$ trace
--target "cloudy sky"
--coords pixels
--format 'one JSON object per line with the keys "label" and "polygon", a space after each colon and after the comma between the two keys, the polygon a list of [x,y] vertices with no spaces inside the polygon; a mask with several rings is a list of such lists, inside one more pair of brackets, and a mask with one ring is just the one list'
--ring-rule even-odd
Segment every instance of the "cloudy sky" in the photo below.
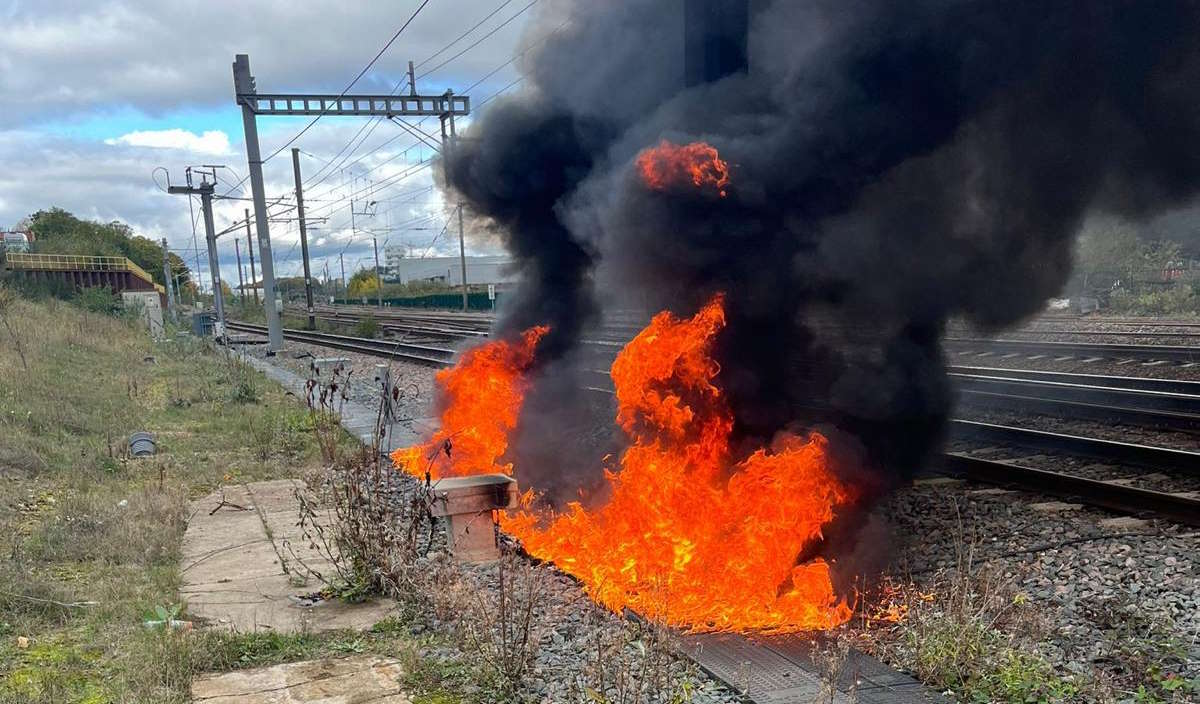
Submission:
{"label": "cloudy sky", "polygon": [[[421,4],[422,0],[379,3],[251,0],[194,3],[129,0],[92,2],[0,0],[0,179],[0,227],[10,226],[36,210],[61,207],[87,219],[125,221],[139,234],[163,238],[194,267],[193,229],[186,196],[166,195],[164,167],[177,184],[188,165],[220,164],[218,193],[248,199],[248,184],[230,191],[247,173],[240,109],[234,103],[231,64],[236,53],[248,53],[259,92],[341,92]],[[358,117],[324,117],[292,144],[301,149],[314,273],[320,275],[326,262],[335,277],[340,252],[348,274],[370,262],[372,233],[382,244],[409,246],[415,255],[457,252],[457,237],[441,233],[448,213],[433,183],[429,161],[435,152],[393,123]],[[390,93],[404,80],[408,60],[417,63],[418,91],[429,94],[469,88],[474,106],[500,91],[519,89],[516,55],[540,38],[535,22],[540,0],[431,0],[350,93]],[[271,224],[277,276],[296,275],[301,267],[295,222]],[[308,117],[259,118],[260,141],[264,157],[285,144],[312,119]],[[293,182],[290,149],[265,164],[267,198],[292,198]],[[216,204],[217,231],[240,219],[248,201],[231,199]],[[219,241],[222,275],[236,285],[237,273],[232,235]],[[467,247],[479,253],[493,253],[481,237]],[[430,117],[420,128],[435,134],[438,121]],[[240,231],[243,266],[247,268],[245,231]],[[202,250],[199,263],[208,287],[207,264]],[[199,222],[197,240],[203,248],[203,222]]]}

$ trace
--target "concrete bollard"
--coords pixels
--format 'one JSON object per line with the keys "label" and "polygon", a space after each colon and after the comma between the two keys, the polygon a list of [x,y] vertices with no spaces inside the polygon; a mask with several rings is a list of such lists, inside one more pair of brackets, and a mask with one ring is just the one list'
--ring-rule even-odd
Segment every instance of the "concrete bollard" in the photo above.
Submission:
{"label": "concrete bollard", "polygon": [[315,371],[318,375],[326,375],[332,377],[333,374],[344,370],[348,368],[350,364],[350,359],[343,357],[332,357],[328,358],[314,358],[310,364],[310,368]]}
{"label": "concrete bollard", "polygon": [[448,548],[456,559],[468,562],[486,562],[499,558],[493,511],[516,506],[518,497],[517,481],[511,477],[499,473],[464,477],[444,478],[433,483],[434,502],[431,511],[434,516],[447,518]]}

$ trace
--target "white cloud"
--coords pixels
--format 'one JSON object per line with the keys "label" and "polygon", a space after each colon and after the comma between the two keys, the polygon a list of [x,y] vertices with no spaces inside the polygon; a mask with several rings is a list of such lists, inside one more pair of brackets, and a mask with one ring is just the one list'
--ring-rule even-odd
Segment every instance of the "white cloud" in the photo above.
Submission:
{"label": "white cloud", "polygon": [[[0,128],[30,127],[46,120],[68,120],[106,110],[130,108],[152,116],[182,110],[234,106],[231,64],[236,53],[248,53],[261,92],[338,92],[375,54],[421,1],[380,3],[309,0],[300,3],[263,0],[202,4],[153,0],[58,0],[46,2],[0,0],[0,124]],[[404,78],[409,60],[418,62],[418,72],[428,71],[511,18],[517,18],[444,67],[417,81],[422,92],[440,94],[450,87],[459,90],[511,58],[519,37],[546,2],[521,12],[526,3],[512,3],[446,52],[420,65],[490,11],[499,1],[429,3],[400,38],[355,85],[356,92],[389,92]],[[510,66],[476,91],[476,95],[511,82],[517,67]],[[254,31],[230,32],[230,27],[249,27]]]}
{"label": "white cloud", "polygon": [[167,149],[178,149],[202,154],[227,155],[231,153],[230,140],[223,131],[216,130],[206,131],[199,135],[189,131],[177,128],[164,130],[134,131],[113,139],[106,139],[104,143],[111,146],[118,145]]}

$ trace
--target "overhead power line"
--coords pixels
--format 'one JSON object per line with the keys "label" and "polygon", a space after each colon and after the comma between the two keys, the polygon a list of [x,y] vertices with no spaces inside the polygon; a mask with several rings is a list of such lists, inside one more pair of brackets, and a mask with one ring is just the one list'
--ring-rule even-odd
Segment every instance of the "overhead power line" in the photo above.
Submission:
{"label": "overhead power line", "polygon": [[470,28],[464,32],[430,56],[416,64],[414,68],[420,68],[472,33],[499,12],[506,6],[510,4],[513,0],[504,0],[501,4],[494,9]]}
{"label": "overhead power line", "polygon": [[440,63],[436,66],[424,72],[417,77],[418,79],[426,77],[440,69],[463,55],[481,43],[512,22],[539,1],[537,0],[532,0],[509,18],[482,36],[474,42],[453,56]]}
{"label": "overhead power line", "polygon": [[[432,0],[423,0],[420,4],[408,18],[377,53],[350,82],[341,92],[338,96],[339,100],[354,86],[390,47],[428,4]],[[281,146],[260,162],[265,164],[287,148],[319,121],[329,107],[328,103],[323,107],[322,112],[314,117],[308,124]],[[248,175],[237,182],[225,195],[240,187],[248,179]]]}
{"label": "overhead power line", "polygon": [[[529,44],[523,49],[482,76],[460,93],[469,93],[490,78],[525,55],[532,50],[545,42],[568,25],[570,21],[564,21],[554,29]],[[406,134],[398,134],[386,140],[370,152],[361,155],[343,168],[350,168],[404,136]],[[358,176],[365,176],[380,168],[395,159],[407,154],[413,148],[419,146],[424,142],[419,141],[413,143],[403,151],[372,167]],[[507,85],[486,98],[483,102],[489,101],[522,81],[525,77],[519,77]],[[405,127],[419,128],[426,118],[422,118],[414,126],[404,122]],[[319,194],[322,198],[332,193],[336,187]]]}
{"label": "overhead power line", "polygon": [[[321,168],[314,174],[305,180],[304,187],[311,188],[321,184],[335,171],[341,169],[343,165],[377,128],[384,118],[377,118],[363,124],[351,139],[334,155],[333,160],[325,162],[326,166]],[[445,52],[464,38],[468,36],[510,4],[514,0],[505,0],[471,27],[422,61],[416,64],[414,68],[419,68]],[[394,87],[390,94],[395,95],[407,85],[407,77]],[[351,151],[335,166],[332,161],[338,159],[347,149]],[[379,146],[373,151],[377,151],[396,138],[392,138]],[[364,157],[361,157],[352,163],[357,163]],[[357,139],[357,146],[351,147]],[[363,139],[358,139],[361,134]]]}
{"label": "overhead power line", "polygon": [[[404,122],[400,125],[406,132],[386,139],[370,151],[354,156],[384,118],[378,118],[364,126],[319,170],[305,187],[318,186],[335,172],[351,168],[405,136],[416,137],[415,141],[405,148],[356,176],[365,176],[408,154],[412,149],[429,145],[412,133],[414,129],[429,137],[420,128],[425,119],[412,124]],[[365,198],[371,195],[393,187],[429,166],[430,160],[424,160],[398,173],[342,196],[329,197],[341,186],[335,186],[306,200],[323,203],[312,211],[314,215],[319,210],[332,213],[338,205],[349,199]],[[527,45],[520,51],[479,78],[459,93],[468,93],[561,31],[570,21],[565,21],[555,28]],[[465,54],[530,9],[538,0],[532,0],[503,22],[457,53],[420,76],[425,77]],[[452,41],[420,62],[418,66],[425,65],[443,54],[463,39],[471,34],[514,1],[505,0],[467,30],[459,35]],[[518,77],[476,104],[481,106],[523,81],[525,77]],[[400,89],[401,84],[397,84],[393,94]],[[424,3],[416,9],[418,13],[424,7]]]}
{"label": "overhead power line", "polygon": [[525,76],[520,76],[502,88],[481,100],[477,105],[477,109],[505,92],[509,89],[525,80]]}
{"label": "overhead power line", "polygon": [[[417,8],[379,51],[341,92],[338,97],[342,98],[355,85],[389,48],[418,15],[428,4],[432,0],[423,0]],[[330,105],[326,104],[320,114],[316,115],[306,126],[284,144],[263,160],[264,164],[290,146],[297,139],[305,133],[322,118]]]}

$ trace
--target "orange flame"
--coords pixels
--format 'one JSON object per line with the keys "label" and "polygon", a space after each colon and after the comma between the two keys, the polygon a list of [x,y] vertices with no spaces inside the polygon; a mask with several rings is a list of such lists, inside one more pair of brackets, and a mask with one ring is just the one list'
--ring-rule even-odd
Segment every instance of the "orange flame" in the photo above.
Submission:
{"label": "orange flame", "polygon": [[[565,513],[554,515],[533,510],[531,494],[526,495],[525,509],[501,516],[502,528],[521,540],[530,554],[552,562],[583,581],[593,599],[616,611],[625,606],[647,617],[699,631],[763,629],[789,631],[830,628],[849,619],[852,609],[833,592],[829,564],[818,558],[796,564],[799,555],[821,538],[821,529],[852,496],[830,471],[826,456],[827,440],[819,434],[780,436],[769,449],[761,449],[740,460],[732,456],[729,444],[733,415],[714,381],[719,369],[711,354],[712,341],[725,324],[722,296],[717,296],[694,316],[683,320],[664,311],[624,348],[611,368],[619,408],[617,421],[632,439],[617,468],[606,473],[612,489],[607,503],[592,510],[572,502]],[[464,471],[495,471],[483,463],[464,465]],[[441,434],[463,433],[466,426],[445,426]],[[468,422],[490,427],[490,416],[478,416]]]}
{"label": "orange flame", "polygon": [[[550,328],[540,325],[525,331],[519,340],[495,340],[468,350],[455,366],[438,371],[435,377],[442,407],[439,429],[426,444],[395,450],[391,455],[392,462],[421,478],[428,469],[431,478],[492,473],[512,474],[512,463],[498,464],[507,449],[509,432],[515,427],[527,385],[524,373],[533,360],[537,343]],[[450,451],[443,451],[448,441]]]}
{"label": "orange flame", "polygon": [[665,191],[689,182],[697,188],[712,187],[722,199],[730,182],[728,163],[720,158],[716,149],[707,143],[697,141],[682,146],[663,140],[656,146],[642,150],[638,155],[635,163],[644,183],[653,190]]}

